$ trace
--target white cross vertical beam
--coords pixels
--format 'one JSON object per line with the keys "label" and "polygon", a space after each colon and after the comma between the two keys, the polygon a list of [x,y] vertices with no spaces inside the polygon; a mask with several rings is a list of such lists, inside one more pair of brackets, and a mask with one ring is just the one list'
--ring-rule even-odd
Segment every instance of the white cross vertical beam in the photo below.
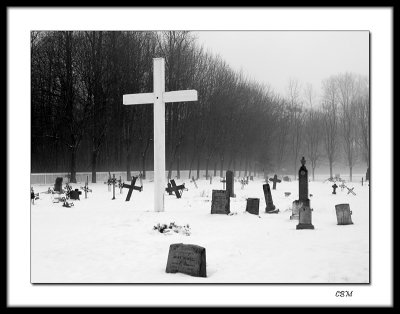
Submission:
{"label": "white cross vertical beam", "polygon": [[197,90],[188,90],[165,92],[165,63],[163,58],[154,58],[153,80],[154,88],[153,93],[131,94],[123,95],[123,105],[130,105],[154,103],[154,182],[155,186],[154,193],[154,210],[157,212],[164,211],[165,170],[165,102],[174,102],[197,101]]}
{"label": "white cross vertical beam", "polygon": [[165,103],[163,100],[163,95],[165,91],[165,69],[164,58],[154,59],[153,81],[154,83],[154,154],[154,182],[155,186],[154,193],[154,210],[157,212],[164,211],[164,200],[165,178]]}

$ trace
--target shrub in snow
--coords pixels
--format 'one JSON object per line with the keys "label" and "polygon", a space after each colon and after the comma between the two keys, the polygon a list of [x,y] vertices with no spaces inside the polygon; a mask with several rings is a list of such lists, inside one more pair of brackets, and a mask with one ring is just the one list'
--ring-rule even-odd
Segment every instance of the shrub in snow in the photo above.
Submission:
{"label": "shrub in snow", "polygon": [[153,230],[157,230],[161,233],[166,234],[178,233],[183,234],[189,236],[190,234],[190,228],[189,224],[187,224],[183,226],[176,225],[175,222],[171,222],[169,225],[165,224],[162,224],[158,223],[157,225],[153,226]]}

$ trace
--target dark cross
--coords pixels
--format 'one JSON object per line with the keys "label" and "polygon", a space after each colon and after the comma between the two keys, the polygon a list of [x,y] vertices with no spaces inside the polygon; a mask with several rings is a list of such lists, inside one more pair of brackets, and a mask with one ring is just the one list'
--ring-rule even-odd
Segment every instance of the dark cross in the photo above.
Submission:
{"label": "dark cross", "polygon": [[127,188],[129,189],[128,192],[126,199],[126,201],[129,201],[131,197],[133,190],[138,190],[140,192],[142,191],[142,187],[139,187],[135,186],[135,184],[137,177],[132,176],[134,177],[132,177],[131,185],[126,185],[128,184],[123,183],[123,188]]}
{"label": "dark cross", "polygon": [[226,180],[227,179],[223,178],[219,181],[223,183],[223,190],[225,190],[225,186]]}
{"label": "dark cross", "polygon": [[355,187],[351,188],[351,189],[346,186],[347,190],[348,188],[348,193],[346,194],[352,193],[354,195],[356,195],[354,191],[353,193],[354,188]]}
{"label": "dark cross", "polygon": [[197,189],[198,187],[196,181],[194,178],[194,176],[192,176],[192,178],[191,183],[192,181]]}
{"label": "dark cross", "polygon": [[338,186],[337,186],[335,182],[333,186],[332,184],[333,191],[332,194],[336,194],[336,190]]}
{"label": "dark cross", "polygon": [[141,172],[140,171],[139,176],[140,184],[142,188],[142,192],[143,191],[143,187],[142,178],[143,176]]}
{"label": "dark cross", "polygon": [[69,198],[69,195],[72,189],[72,188],[67,181],[65,188],[66,192],[65,193],[67,198]]}
{"label": "dark cross", "polygon": [[116,199],[115,198],[115,188],[117,181],[115,177],[115,174],[113,174],[113,178],[111,179],[111,183],[113,187],[113,196],[112,200]]}
{"label": "dark cross", "polygon": [[172,195],[173,190],[171,184],[169,183],[167,183],[167,188],[165,189],[167,193],[168,192],[169,195]]}
{"label": "dark cross", "polygon": [[88,184],[88,175],[87,177],[87,181],[86,179],[85,186],[80,188],[85,192],[85,200],[87,197],[87,192],[93,192],[91,191],[93,190],[89,189]]}
{"label": "dark cross", "polygon": [[116,182],[118,182],[118,187],[120,190],[120,194],[122,194],[123,183],[120,175],[120,179]]}
{"label": "dark cross", "polygon": [[31,187],[31,198],[32,204],[34,204],[34,200],[40,199],[39,198],[39,193],[34,193],[33,187]]}
{"label": "dark cross", "polygon": [[[177,198],[181,198],[183,191],[183,190],[186,190],[184,184],[177,186],[174,180],[172,178],[170,181],[172,186],[173,187],[171,187],[173,191],[174,191]],[[182,191],[180,191],[181,189]]]}
{"label": "dark cross", "polygon": [[111,190],[112,180],[110,172],[109,173],[109,177],[107,181],[105,182],[104,183],[104,184],[108,184],[108,191],[110,191]]}
{"label": "dark cross", "polygon": [[[276,188],[276,183],[280,183],[282,181],[278,179],[277,180],[277,175],[275,174],[273,179],[270,178],[269,181],[273,182],[273,190],[277,189]],[[302,159],[302,163],[303,165],[303,161]],[[304,160],[304,157],[303,158]]]}

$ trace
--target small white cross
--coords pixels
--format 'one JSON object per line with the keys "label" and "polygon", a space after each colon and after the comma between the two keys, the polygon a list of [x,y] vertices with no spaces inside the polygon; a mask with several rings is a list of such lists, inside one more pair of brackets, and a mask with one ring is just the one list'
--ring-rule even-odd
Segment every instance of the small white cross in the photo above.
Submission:
{"label": "small white cross", "polygon": [[197,90],[186,90],[165,92],[165,63],[164,58],[154,58],[153,61],[154,66],[153,73],[154,92],[152,93],[131,94],[123,95],[123,105],[130,105],[154,103],[154,182],[155,186],[154,195],[154,211],[159,212],[164,211],[165,172],[165,102],[177,102],[198,101]]}

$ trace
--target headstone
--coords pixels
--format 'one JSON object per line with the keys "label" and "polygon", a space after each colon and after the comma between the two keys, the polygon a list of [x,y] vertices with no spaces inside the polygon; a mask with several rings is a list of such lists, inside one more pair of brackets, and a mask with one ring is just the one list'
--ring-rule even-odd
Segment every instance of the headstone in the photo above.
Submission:
{"label": "headstone", "polygon": [[280,183],[282,181],[278,179],[276,174],[275,174],[273,179],[269,178],[271,179],[268,180],[273,182],[273,190],[277,189],[276,188],[276,183]]}
{"label": "headstone", "polygon": [[287,176],[284,176],[282,179],[284,180],[282,181],[289,182],[290,180],[291,179]]}
{"label": "headstone", "polygon": [[63,178],[61,177],[57,177],[55,181],[54,190],[55,192],[59,192],[62,193],[62,184]]}
{"label": "headstone", "polygon": [[306,161],[303,156],[301,160],[302,165],[299,170],[298,176],[299,178],[299,200],[301,204],[301,208],[299,210],[299,223],[296,227],[296,229],[315,229],[311,222],[312,215],[310,205],[310,201],[308,197],[309,193],[308,192],[308,171],[305,165]]}
{"label": "headstone", "polygon": [[176,244],[171,244],[169,250],[167,263],[166,270],[167,273],[182,273],[193,276],[198,277],[207,277],[206,270],[206,252],[205,248],[197,245],[189,244],[178,243]]}
{"label": "headstone", "polygon": [[234,175],[232,171],[228,170],[227,172],[226,170],[226,188],[229,197],[233,197],[233,199],[236,195],[234,193]]}
{"label": "headstone", "polygon": [[336,190],[338,187],[335,182],[333,186],[332,184],[333,191],[332,194],[336,194]]}
{"label": "headstone", "polygon": [[125,201],[129,201],[131,197],[133,190],[138,190],[140,192],[142,191],[142,187],[139,187],[135,186],[135,184],[137,177],[132,176],[134,177],[132,177],[131,185],[125,184],[124,182],[123,187],[124,188],[129,188],[128,193]]}
{"label": "headstone", "polygon": [[88,175],[87,177],[87,181],[86,179],[85,186],[80,188],[85,192],[85,199],[87,199],[87,193],[89,192],[93,192],[91,191],[93,190],[89,189],[88,184]]}
{"label": "headstone", "polygon": [[299,213],[301,206],[302,208],[300,201],[298,200],[296,200],[292,202],[292,215],[290,216],[290,220],[299,220]]}
{"label": "headstone", "polygon": [[280,211],[275,207],[275,206],[273,203],[272,196],[269,184],[267,183],[263,185],[263,190],[265,198],[266,205],[265,212],[268,213],[276,213]]}
{"label": "headstone", "polygon": [[350,208],[349,204],[337,204],[339,205],[335,205],[337,220],[337,224],[340,225],[344,225],[353,224],[351,217],[352,211],[350,211]]}
{"label": "headstone", "polygon": [[80,200],[79,195],[80,195],[83,193],[77,189],[74,190],[71,190],[69,193],[69,198],[72,200]]}
{"label": "headstone", "polygon": [[246,208],[246,212],[248,212],[255,215],[259,215],[259,203],[260,199],[258,198],[248,198],[247,201]]}
{"label": "headstone", "polygon": [[291,192],[284,192],[285,197],[287,197],[291,195]]}
{"label": "headstone", "polygon": [[312,224],[312,215],[311,211],[312,211],[309,205],[309,202],[303,202],[301,207],[299,210],[299,223],[296,227],[296,229],[314,229],[314,227]]}
{"label": "headstone", "polygon": [[226,190],[212,190],[211,215],[212,214],[229,214],[230,212],[230,199]]}

